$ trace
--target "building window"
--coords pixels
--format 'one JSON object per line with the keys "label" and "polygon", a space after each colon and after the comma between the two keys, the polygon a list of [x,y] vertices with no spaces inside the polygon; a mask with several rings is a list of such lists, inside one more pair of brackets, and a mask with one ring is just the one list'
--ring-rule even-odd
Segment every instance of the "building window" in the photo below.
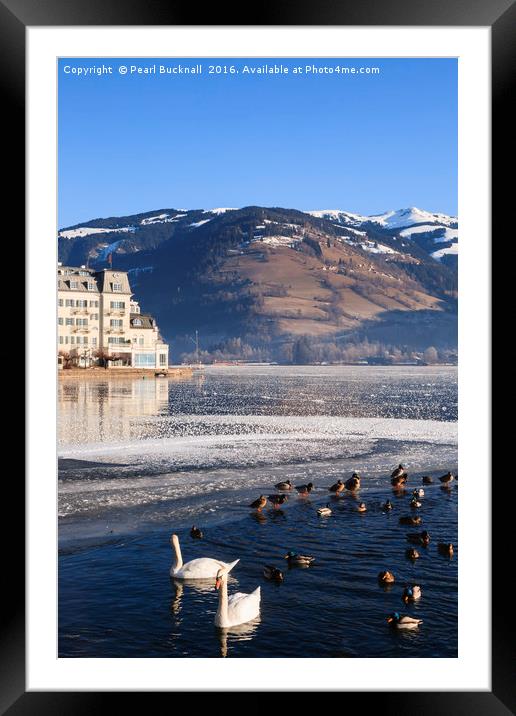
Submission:
{"label": "building window", "polygon": [[113,344],[124,344],[126,341],[126,339],[122,337],[109,337],[108,339],[108,343]]}
{"label": "building window", "polygon": [[66,321],[66,325],[74,325],[74,319],[72,318],[68,318],[67,316]]}
{"label": "building window", "polygon": [[62,335],[60,336],[59,337],[59,343],[62,344],[63,344],[64,340]]}
{"label": "building window", "polygon": [[76,337],[72,336],[70,338],[70,343],[73,344],[75,343],[75,338]]}
{"label": "building window", "polygon": [[80,326],[84,326],[87,327],[88,323],[88,319],[84,318],[83,319],[79,318],[76,321],[76,325]]}
{"label": "building window", "polygon": [[123,326],[123,320],[121,319],[111,319],[110,322],[111,327],[114,328],[122,328]]}
{"label": "building window", "polygon": [[92,344],[93,346],[97,346],[97,337],[92,337]]}
{"label": "building window", "polygon": [[66,307],[74,307],[75,305],[75,301],[72,299],[66,299],[65,304]]}
{"label": "building window", "polygon": [[111,309],[125,309],[125,302],[121,301],[111,301],[110,304]]}
{"label": "building window", "polygon": [[68,340],[69,342],[68,336],[65,336],[65,344],[68,344]]}
{"label": "building window", "polygon": [[144,338],[145,337],[141,336],[139,338],[139,345],[144,345]]}
{"label": "building window", "polygon": [[77,299],[76,305],[77,307],[86,308],[88,304],[87,300],[85,300],[79,299],[78,301]]}
{"label": "building window", "polygon": [[141,367],[155,367],[155,353],[135,353],[134,356],[134,365]]}
{"label": "building window", "polygon": [[88,290],[91,291],[92,291],[96,289],[96,286],[94,282],[88,282],[87,285]]}
{"label": "building window", "polygon": [[159,356],[159,362],[160,366],[164,366],[166,365],[167,355],[164,353],[160,353]]}
{"label": "building window", "polygon": [[122,284],[120,283],[114,283],[112,284],[113,288],[113,292],[122,292]]}
{"label": "building window", "polygon": [[133,339],[132,338],[134,344],[137,344],[137,340],[138,340],[136,336],[134,336]]}
{"label": "building window", "polygon": [[142,326],[142,322],[141,319],[137,318],[135,319],[133,319],[132,324],[134,326]]}
{"label": "building window", "polygon": [[76,281],[70,281],[70,288],[73,289],[77,289],[78,287],[78,282]]}
{"label": "building window", "polygon": [[61,308],[63,305],[63,299],[59,299],[58,302],[58,304]]}
{"label": "building window", "polygon": [[63,325],[63,318],[61,317],[58,318],[58,323],[59,325]]}
{"label": "building window", "polygon": [[78,274],[82,276],[89,276],[89,272],[85,271],[79,271]]}

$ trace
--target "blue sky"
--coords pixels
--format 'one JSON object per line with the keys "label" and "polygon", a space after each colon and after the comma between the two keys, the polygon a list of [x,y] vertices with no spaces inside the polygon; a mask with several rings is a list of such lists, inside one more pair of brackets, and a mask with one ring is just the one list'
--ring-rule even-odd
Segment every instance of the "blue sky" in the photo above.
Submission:
{"label": "blue sky", "polygon": [[[58,115],[59,223],[60,228],[98,217],[119,216],[162,208],[239,207],[249,205],[280,206],[305,210],[335,208],[366,214],[412,206],[453,214],[457,214],[457,61],[453,59],[228,59],[85,59],[59,59]],[[203,72],[199,75],[119,73],[119,66],[191,66],[202,62]],[[305,74],[305,65],[380,67],[380,74]],[[244,65],[258,68],[265,64],[289,67],[289,74],[243,74]],[[112,67],[112,74],[73,75],[71,69],[103,65]],[[208,65],[235,66],[239,74],[208,74]],[[300,74],[292,73],[295,66],[304,68]]]}

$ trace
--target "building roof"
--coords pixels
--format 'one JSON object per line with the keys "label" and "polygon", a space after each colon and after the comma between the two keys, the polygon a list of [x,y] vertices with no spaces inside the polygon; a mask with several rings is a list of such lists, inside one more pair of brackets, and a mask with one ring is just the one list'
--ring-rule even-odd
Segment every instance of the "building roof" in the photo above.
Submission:
{"label": "building roof", "polygon": [[[118,295],[124,294],[127,295],[132,295],[131,287],[129,282],[128,275],[126,271],[107,269],[100,270],[94,273],[99,286],[99,290],[103,293],[114,293]],[[119,291],[113,291],[113,284],[121,284],[123,290]]]}
{"label": "building roof", "polygon": [[[137,313],[130,313],[130,324],[132,328],[143,329],[155,329],[157,326],[155,319],[151,315],[147,314]],[[134,320],[140,320],[142,325],[134,325]]]}
{"label": "building roof", "polygon": [[[86,274],[86,269],[78,269],[72,272],[65,274],[58,274],[57,287],[59,291],[84,292],[91,293],[98,293],[98,285],[93,274],[89,273],[85,275],[78,274],[78,270]],[[93,288],[88,288],[88,284],[93,284]],[[74,287],[72,287],[72,283],[78,284]]]}

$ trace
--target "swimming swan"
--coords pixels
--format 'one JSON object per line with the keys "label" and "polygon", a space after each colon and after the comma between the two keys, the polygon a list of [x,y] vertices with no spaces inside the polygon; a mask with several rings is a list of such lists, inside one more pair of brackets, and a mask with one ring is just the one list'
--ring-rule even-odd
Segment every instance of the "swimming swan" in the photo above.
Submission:
{"label": "swimming swan", "polygon": [[252,593],[248,594],[238,592],[228,597],[227,584],[227,569],[222,568],[217,572],[215,586],[219,591],[219,602],[214,622],[217,627],[222,628],[226,628],[239,625],[253,620],[260,615],[260,587],[257,587]]}
{"label": "swimming swan", "polygon": [[171,537],[171,545],[175,553],[176,563],[170,568],[170,576],[179,579],[208,579],[215,578],[218,572],[221,568],[226,569],[228,574],[239,561],[238,559],[229,564],[221,561],[210,558],[198,558],[190,561],[185,564],[183,562],[178,536],[174,534]]}

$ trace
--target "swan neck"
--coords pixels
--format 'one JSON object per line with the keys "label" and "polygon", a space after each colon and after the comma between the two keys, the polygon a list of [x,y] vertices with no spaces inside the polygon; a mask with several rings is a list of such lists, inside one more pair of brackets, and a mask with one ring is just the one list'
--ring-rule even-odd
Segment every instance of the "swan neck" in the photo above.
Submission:
{"label": "swan neck", "polygon": [[178,540],[173,540],[173,546],[176,558],[175,571],[179,570],[183,565],[183,562],[182,555],[180,547],[179,542]]}
{"label": "swan neck", "polygon": [[216,616],[216,622],[218,625],[223,627],[227,625],[228,621],[228,596],[227,583],[226,579],[222,579],[221,584],[219,588],[219,601],[218,608]]}

